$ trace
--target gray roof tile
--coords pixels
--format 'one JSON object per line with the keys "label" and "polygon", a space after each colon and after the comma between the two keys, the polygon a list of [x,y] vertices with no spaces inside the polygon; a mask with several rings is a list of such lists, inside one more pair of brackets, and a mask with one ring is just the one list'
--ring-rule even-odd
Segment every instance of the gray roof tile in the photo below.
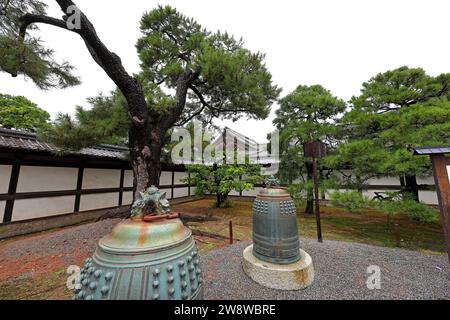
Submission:
{"label": "gray roof tile", "polygon": [[[38,140],[35,134],[21,131],[0,128],[0,149],[12,149],[28,151],[36,151],[53,153],[57,153],[61,151],[61,149],[50,143],[43,142]],[[100,145],[92,147],[85,148],[77,152],[71,152],[71,154],[76,154],[90,157],[126,160],[128,153],[128,148],[108,145]]]}

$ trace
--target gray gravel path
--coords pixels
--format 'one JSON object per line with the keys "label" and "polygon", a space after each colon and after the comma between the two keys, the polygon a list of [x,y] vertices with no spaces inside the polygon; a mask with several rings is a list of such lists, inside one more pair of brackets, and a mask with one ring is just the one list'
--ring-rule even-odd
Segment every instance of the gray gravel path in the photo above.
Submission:
{"label": "gray gravel path", "polygon": [[[315,281],[311,287],[303,291],[281,291],[265,288],[254,282],[243,273],[241,262],[242,252],[249,243],[238,243],[232,246],[210,252],[202,257],[205,283],[205,299],[219,300],[224,299],[248,299],[252,300],[271,299],[368,299],[450,299],[450,268],[446,255],[439,256],[427,255],[418,252],[393,248],[377,247],[363,244],[333,241],[325,241],[322,245],[311,239],[301,239],[301,245],[312,257],[315,270]],[[371,265],[378,265],[381,269],[381,290],[368,290],[366,283],[368,275],[367,268]]]}

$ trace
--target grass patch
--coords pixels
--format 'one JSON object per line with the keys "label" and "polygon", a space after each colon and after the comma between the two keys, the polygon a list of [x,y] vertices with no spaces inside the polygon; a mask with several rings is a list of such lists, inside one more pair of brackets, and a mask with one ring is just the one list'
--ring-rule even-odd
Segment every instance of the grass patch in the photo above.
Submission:
{"label": "grass patch", "polygon": [[0,300],[66,300],[71,298],[72,293],[66,286],[67,276],[64,268],[57,271],[39,279],[33,279],[32,276],[28,277],[22,277],[18,279],[13,279],[0,285]]}
{"label": "grass patch", "polygon": [[[395,223],[399,224],[400,247],[407,249],[440,254],[446,251],[444,236],[441,225],[437,222],[426,224],[410,220],[406,215],[397,215],[391,222],[391,228],[387,230],[386,215],[374,209],[364,209],[359,213],[348,212],[344,208],[329,206],[322,206],[321,210],[322,232],[325,240],[334,240],[363,243],[372,245],[388,247],[397,247],[396,233],[394,227]],[[190,227],[206,231],[228,236],[228,221],[232,219],[234,228],[234,238],[242,240],[251,240],[252,234],[252,202],[234,200],[234,208],[210,208],[213,202],[212,198],[200,200],[175,206],[177,211],[184,213],[216,216],[222,220],[204,223]],[[316,221],[314,215],[305,215],[299,207],[298,212],[299,232],[302,237],[316,238]],[[228,243],[223,241],[213,246],[204,247],[200,242],[201,251],[205,252]]]}

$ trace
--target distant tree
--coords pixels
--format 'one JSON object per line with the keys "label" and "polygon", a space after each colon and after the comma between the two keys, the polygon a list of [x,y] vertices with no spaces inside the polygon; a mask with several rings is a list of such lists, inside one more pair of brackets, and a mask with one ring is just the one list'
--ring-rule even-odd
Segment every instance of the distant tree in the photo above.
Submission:
{"label": "distant tree", "polygon": [[11,129],[20,129],[32,132],[35,132],[39,129],[49,126],[50,116],[46,111],[40,108],[34,103],[22,96],[13,96],[4,94],[0,94],[0,127]]}
{"label": "distant tree", "polygon": [[[129,121],[128,140],[131,161],[133,166],[135,194],[143,191],[152,184],[159,185],[162,151],[167,133],[173,126],[185,124],[196,117],[202,116],[207,119],[218,117],[236,119],[244,115],[259,119],[267,117],[272,103],[278,97],[279,89],[272,84],[271,77],[263,62],[264,56],[260,53],[252,53],[243,47],[242,41],[237,41],[226,34],[208,32],[192,19],[187,18],[171,7],[160,7],[145,14],[141,21],[142,36],[137,45],[143,71],[137,76],[130,75],[125,69],[119,56],[109,50],[99,37],[92,23],[82,11],[71,0],[55,0],[64,14],[63,20],[46,15],[46,3],[35,0],[2,0],[1,14],[6,18],[0,20],[0,69],[14,76],[21,74],[33,80],[39,88],[65,87],[78,84],[80,80],[71,74],[72,68],[67,62],[57,63],[51,50],[46,49],[39,40],[36,24],[47,24],[79,35],[83,40],[91,56],[113,81],[124,97]],[[74,12],[80,17],[79,28],[68,27]],[[75,137],[67,137],[68,143],[76,142],[79,131],[75,130]],[[70,125],[66,118],[61,120],[65,126]],[[78,138],[89,139],[82,134]],[[68,128],[75,128],[75,122]],[[58,136],[55,141],[61,141]]]}
{"label": "distant tree", "polygon": [[388,158],[389,154],[385,149],[378,146],[377,144],[370,140],[358,140],[340,144],[337,149],[326,157],[323,162],[324,166],[340,173],[340,184],[349,189],[357,189],[361,194],[367,186],[370,179],[384,175],[385,165],[384,161]]}
{"label": "distant tree", "polygon": [[[416,177],[429,172],[430,166],[428,158],[413,156],[413,148],[419,146],[435,146],[450,143],[449,135],[450,121],[450,106],[448,100],[450,92],[450,74],[442,74],[436,77],[428,76],[421,68],[412,69],[405,66],[397,69],[379,74],[363,84],[363,88],[360,96],[352,98],[351,103],[352,109],[343,118],[342,122],[347,130],[347,142],[351,144],[357,141],[371,141],[365,152],[354,153],[352,158],[348,158],[350,166],[361,167],[357,163],[371,161],[371,165],[366,167],[365,174],[376,174],[381,170],[385,175],[398,176],[405,191],[410,193],[417,202],[419,189]],[[384,157],[376,156],[382,149],[387,152]],[[374,153],[370,157],[367,153]]]}
{"label": "distant tree", "polygon": [[86,99],[91,107],[88,109],[78,106],[73,117],[68,114],[61,113],[57,115],[56,119],[50,127],[39,131],[40,137],[45,140],[49,140],[62,147],[68,149],[78,150],[82,148],[101,143],[126,146],[128,143],[128,131],[130,123],[129,117],[127,113],[123,96],[120,91],[112,92],[108,95],[99,94],[98,96]]}
{"label": "distant tree", "polygon": [[224,206],[229,205],[228,198],[229,193],[234,190],[240,192],[247,190],[251,190],[255,184],[263,182],[263,178],[260,173],[262,168],[258,165],[251,164],[243,165],[220,165],[214,164],[213,166],[199,165],[191,165],[187,167],[190,177],[185,180],[195,186],[197,195],[202,196],[209,194],[216,195],[216,201],[215,205],[219,208]]}
{"label": "distant tree", "polygon": [[[337,133],[339,129],[335,126],[335,121],[339,114],[345,111],[346,106],[344,101],[332,95],[330,92],[320,85],[306,86],[300,85],[293,92],[280,100],[280,108],[276,113],[276,117],[274,123],[280,132],[280,177],[288,177],[290,183],[297,178],[303,179],[303,177],[306,173],[306,180],[303,185],[311,186],[313,171],[313,167],[312,160],[303,156],[303,143],[315,140],[320,140],[326,143],[331,147],[335,147]],[[308,187],[307,203],[305,213],[313,214],[313,199],[312,188]]]}

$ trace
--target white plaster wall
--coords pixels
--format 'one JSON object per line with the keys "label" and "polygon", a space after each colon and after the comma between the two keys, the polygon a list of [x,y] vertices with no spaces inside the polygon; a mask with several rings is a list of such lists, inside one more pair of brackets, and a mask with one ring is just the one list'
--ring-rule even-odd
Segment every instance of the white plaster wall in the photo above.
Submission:
{"label": "white plaster wall", "polygon": [[246,191],[243,192],[243,196],[257,196],[259,193],[263,188],[259,187],[257,187],[252,190]]}
{"label": "white plaster wall", "polygon": [[185,188],[176,188],[174,189],[174,193],[173,198],[177,198],[186,197],[188,196],[188,189],[187,187]]}
{"label": "white plaster wall", "polygon": [[38,218],[58,215],[73,212],[75,200],[75,196],[67,196],[65,197],[41,198],[34,199],[30,199],[16,200],[14,204],[13,214],[12,217],[12,221],[20,221]]}
{"label": "white plaster wall", "polygon": [[116,193],[95,194],[89,195],[82,195],[80,203],[80,211],[84,211],[91,210],[106,208],[118,206],[119,194],[118,192]]}
{"label": "white plaster wall", "polygon": [[438,205],[439,203],[437,193],[434,191],[419,191],[419,200],[427,204]]}
{"label": "white plaster wall", "polygon": [[122,201],[123,205],[128,205],[132,203],[133,197],[133,192],[124,192],[123,195]]}
{"label": "white plaster wall", "polygon": [[171,185],[172,183],[172,172],[164,171],[162,171],[161,174],[160,181],[160,185]]}
{"label": "white plaster wall", "polygon": [[424,184],[431,185],[435,185],[434,176],[431,176],[427,177],[417,177],[417,180],[418,184]]}
{"label": "white plaster wall", "polygon": [[240,195],[239,192],[238,192],[234,190],[230,192],[229,195],[232,196],[239,196]]}
{"label": "white plaster wall", "polygon": [[12,166],[8,165],[0,165],[0,193],[8,193],[10,178],[11,174]]}
{"label": "white plaster wall", "polygon": [[3,218],[3,216],[6,204],[6,201],[0,201],[0,223],[2,222]]}
{"label": "white plaster wall", "polygon": [[398,192],[400,191],[400,187],[398,190],[387,190],[389,191],[383,190],[368,190],[363,192],[364,195],[370,199],[371,199],[375,196],[375,192],[381,192],[383,196],[386,196],[385,192]]}
{"label": "white plaster wall", "polygon": [[78,169],[76,168],[52,167],[21,166],[19,176],[17,191],[18,193],[25,192],[59,191],[62,190],[75,190],[77,185]]}
{"label": "white plaster wall", "polygon": [[175,184],[187,184],[187,183],[180,180],[187,178],[188,178],[188,173],[186,172],[175,172],[174,181]]}
{"label": "white plaster wall", "polygon": [[450,182],[450,165],[446,166],[447,170],[447,174],[449,179],[449,184]]}
{"label": "white plaster wall", "polygon": [[166,192],[166,199],[172,199],[172,194],[171,189],[162,189],[159,191],[164,192]]}
{"label": "white plaster wall", "polygon": [[84,170],[83,183],[83,189],[88,189],[111,188],[116,188],[120,187],[120,176],[121,170],[113,169],[93,169],[87,168]]}
{"label": "white plaster wall", "polygon": [[133,171],[131,170],[126,170],[124,176],[124,187],[133,187]]}
{"label": "white plaster wall", "polygon": [[381,177],[379,178],[375,178],[368,180],[367,184],[368,183],[370,185],[383,185],[396,186],[400,185],[400,179],[396,177]]}

